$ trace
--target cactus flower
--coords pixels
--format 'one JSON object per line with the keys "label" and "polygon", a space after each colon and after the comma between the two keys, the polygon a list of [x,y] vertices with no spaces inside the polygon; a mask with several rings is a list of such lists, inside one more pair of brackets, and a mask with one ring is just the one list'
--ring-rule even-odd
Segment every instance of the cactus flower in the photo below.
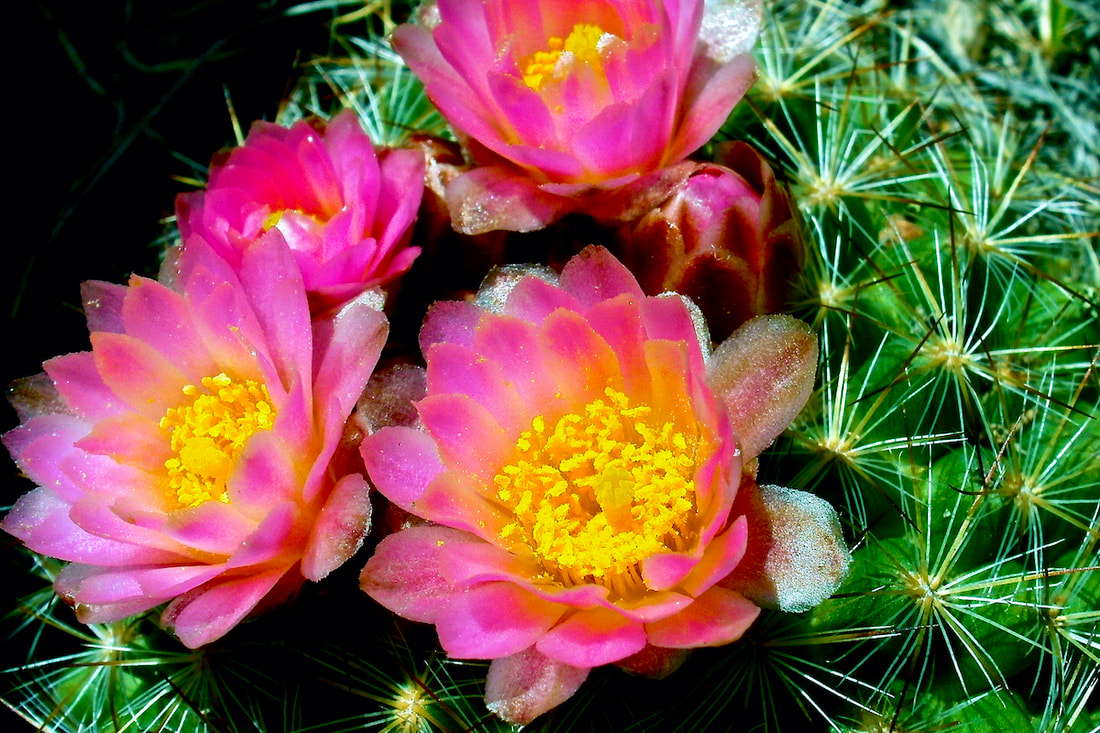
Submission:
{"label": "cactus flower", "polygon": [[254,123],[243,145],[213,160],[206,190],[178,196],[176,204],[178,225],[185,242],[200,236],[234,267],[238,265],[245,249],[266,232],[277,230],[293,251],[316,313],[339,304],[374,286],[387,283],[407,270],[421,250],[407,246],[423,192],[424,168],[423,153],[410,149],[375,150],[353,111],[345,110],[326,123],[315,118],[300,121],[288,128],[262,121]]}
{"label": "cactus flower", "polygon": [[751,0],[686,0],[615,0],[595,2],[544,0],[467,2],[463,0],[438,0],[420,13],[420,23],[400,26],[392,36],[393,45],[425,85],[426,92],[470,148],[476,167],[447,184],[446,198],[456,230],[471,234],[497,229],[529,232],[576,208],[603,218],[620,219],[639,206],[654,206],[684,173],[675,167],[716,133],[753,80],[753,63],[748,53],[759,30],[760,6]]}
{"label": "cactus flower", "polygon": [[188,647],[198,647],[222,636],[247,615],[278,602],[307,579],[318,580],[350,557],[362,542],[371,515],[366,482],[361,471],[342,473],[332,459],[340,445],[346,422],[385,342],[387,327],[378,292],[368,292],[312,325],[301,277],[288,247],[277,233],[242,250],[236,271],[199,240],[188,242],[165,273],[172,286],[135,276],[126,287],[91,281],[82,289],[92,349],[46,361],[44,373],[16,385],[14,403],[23,423],[3,437],[21,471],[39,486],[18,500],[0,526],[38,553],[69,561],[55,581],[56,590],[86,623],[115,621],[166,603],[162,619]]}
{"label": "cactus flower", "polygon": [[806,254],[801,224],[786,188],[778,181],[769,165],[752,146],[741,141],[716,145],[715,163],[700,163],[661,205],[619,230],[616,254],[637,278],[644,291],[652,295],[671,290],[686,295],[701,308],[714,338],[720,341],[753,316],[782,311],[792,289],[792,277],[801,270]]}
{"label": "cactus flower", "polygon": [[[754,541],[748,527],[775,524],[734,510],[741,484],[751,487],[743,506],[763,513],[766,502],[754,499],[754,457],[795,417],[811,391],[816,365],[816,340],[805,325],[784,315],[756,319],[713,353],[698,312],[678,294],[647,298],[629,272],[604,249],[591,247],[569,261],[558,276],[544,267],[506,268],[489,277],[473,302],[440,302],[431,308],[420,335],[426,366],[425,396],[417,402],[418,424],[384,426],[365,438],[361,450],[371,480],[396,506],[427,521],[385,537],[360,575],[363,590],[399,615],[435,625],[443,648],[453,657],[491,659],[486,698],[493,711],[510,722],[524,723],[570,697],[593,667],[613,663],[637,671],[658,672],[685,649],[726,644],[738,639],[759,613],[759,605],[740,591],[771,587],[759,574],[783,575],[789,562],[762,541],[752,551],[756,570],[727,581]],[[808,583],[831,593],[844,568],[836,566],[816,578],[799,575],[786,586]],[[830,507],[824,515],[839,558],[847,555]],[[797,557],[797,538],[781,549]]]}

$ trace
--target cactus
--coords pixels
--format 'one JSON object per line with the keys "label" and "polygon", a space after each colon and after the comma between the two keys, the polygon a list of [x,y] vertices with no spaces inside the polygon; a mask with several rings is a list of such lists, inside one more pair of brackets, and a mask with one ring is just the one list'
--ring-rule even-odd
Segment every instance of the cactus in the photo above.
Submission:
{"label": "cactus", "polygon": [[[1074,0],[1003,4],[974,0],[920,0],[901,8],[874,1],[771,2],[756,53],[760,78],[714,141],[749,140],[788,184],[803,221],[807,262],[794,281],[788,310],[814,326],[822,345],[817,385],[805,411],[759,461],[760,481],[812,491],[838,507],[853,557],[852,574],[833,597],[801,615],[767,611],[741,642],[695,652],[676,673],[658,682],[599,667],[572,700],[528,726],[533,730],[701,730],[708,724],[747,730],[917,731],[942,730],[1083,733],[1100,729],[1100,130],[1097,70],[1100,10]],[[21,593],[2,622],[6,637],[0,696],[21,719],[42,730],[349,731],[508,730],[483,705],[485,663],[447,659],[430,629],[391,618],[354,587],[358,561],[211,647],[187,651],[147,617],[87,627],[75,623],[47,587],[58,564],[11,549],[5,559]],[[368,5],[364,17],[338,16],[332,26],[334,56],[308,61],[280,110],[280,123],[350,105],[376,143],[399,144],[424,134],[447,138],[446,125],[382,37],[410,8],[387,2]],[[319,21],[304,5],[300,23]]]}

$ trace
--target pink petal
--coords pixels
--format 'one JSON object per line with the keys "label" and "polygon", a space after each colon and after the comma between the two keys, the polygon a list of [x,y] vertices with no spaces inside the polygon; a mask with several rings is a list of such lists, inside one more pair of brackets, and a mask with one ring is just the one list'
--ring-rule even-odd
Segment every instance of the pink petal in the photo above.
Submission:
{"label": "pink petal", "polygon": [[485,700],[488,708],[499,717],[510,723],[521,725],[528,723],[538,716],[562,703],[574,694],[587,677],[589,669],[570,666],[553,661],[532,647],[507,657],[494,659],[490,665],[486,682]]}
{"label": "pink petal", "polygon": [[361,447],[361,453],[371,481],[382,494],[406,511],[412,511],[413,503],[419,499],[430,482],[444,469],[436,443],[428,434],[416,429],[401,427],[388,427],[364,438]]}
{"label": "pink petal", "polygon": [[646,634],[642,624],[627,618],[617,612],[601,608],[595,608],[577,612],[552,628],[536,645],[538,651],[555,661],[578,667],[594,667],[617,661],[640,651],[646,645]]}
{"label": "pink petal", "polygon": [[697,598],[715,583],[724,580],[741,562],[746,553],[750,532],[748,522],[744,516],[739,516],[729,528],[709,541],[706,546],[703,556],[690,575],[681,585],[682,591]]}
{"label": "pink petal", "polygon": [[435,621],[441,644],[451,658],[466,658],[491,659],[512,655],[529,647],[539,640],[564,612],[564,607],[545,602],[513,584],[505,582],[491,582],[467,588],[464,593],[452,595],[438,615]]}
{"label": "pink petal", "polygon": [[364,478],[358,474],[349,474],[337,482],[314,524],[302,558],[302,574],[308,580],[319,581],[353,556],[361,547],[371,524],[371,506],[368,487]]}
{"label": "pink petal", "polygon": [[[693,348],[689,350],[693,357],[692,368],[701,372],[703,367],[699,337],[695,324],[685,304],[680,297],[671,294],[646,299],[639,304],[647,337],[651,339],[660,339],[685,342]],[[709,343],[704,345],[709,348]]]}
{"label": "pink petal", "polygon": [[74,571],[62,573],[55,584],[58,594],[77,603],[97,607],[130,603],[148,598],[155,604],[186,592],[223,572],[222,566],[194,565],[128,568],[97,568],[85,566],[71,566]]}
{"label": "pink petal", "polygon": [[[364,293],[329,317],[315,319],[312,325],[317,353],[314,357],[314,393],[324,398],[317,406],[321,413],[320,419],[325,445],[331,445],[337,441],[377,362],[388,333],[388,321],[378,307],[378,296],[373,293]],[[306,495],[304,500],[311,501],[314,497]]]}
{"label": "pink petal", "polygon": [[224,581],[208,588],[203,587],[175,599],[164,611],[163,620],[188,648],[198,648],[223,636],[245,617],[271,591],[287,572],[287,568],[281,567],[238,579]]}
{"label": "pink petal", "polygon": [[678,76],[686,76],[686,67],[682,75],[679,71],[680,64],[673,60],[669,51],[668,39],[659,34],[658,28],[651,26],[636,29],[629,41],[603,55],[603,69],[614,101],[629,103],[641,97],[649,86],[660,79],[664,83],[663,77],[670,74],[677,89],[677,98],[671,100],[670,107],[661,114],[660,125],[667,127],[668,121],[674,118],[679,101]]}
{"label": "pink petal", "polygon": [[511,289],[508,295],[504,312],[532,323],[539,323],[556,310],[565,309],[580,312],[582,308],[579,302],[559,287],[539,277],[529,275],[520,279]]}
{"label": "pink petal", "polygon": [[[269,392],[279,382],[262,332],[249,307],[244,301],[239,286],[229,281],[222,281],[208,295],[197,303],[194,308],[195,317],[194,326],[211,358],[227,373],[231,373],[240,378],[269,382],[265,377],[270,374],[272,384],[268,384]],[[198,248],[189,247],[190,252]]]}
{"label": "pink petal", "polygon": [[[78,501],[89,494],[96,494],[102,502],[109,497],[135,496],[151,506],[162,507],[164,497],[160,484],[161,472],[148,473],[138,466],[128,465],[115,461],[112,457],[90,454],[75,448],[69,450],[60,460],[57,467],[70,483],[61,482],[49,485],[61,494],[65,491],[75,490],[73,501]],[[63,450],[65,446],[57,446]]]}
{"label": "pink petal", "polygon": [[[249,440],[242,455],[238,458],[233,472],[227,480],[227,492],[231,502],[239,506],[263,512],[283,501],[299,499],[302,489],[302,484],[305,478],[293,454],[274,431],[257,431]],[[276,423],[284,417],[280,413]]]}
{"label": "pink petal", "polygon": [[681,342],[658,340],[647,340],[643,346],[650,382],[650,404],[659,415],[680,425],[691,425],[696,422],[696,411],[690,388],[685,382],[690,373],[688,369],[692,360],[688,345]]}
{"label": "pink petal", "polygon": [[197,384],[202,377],[218,373],[215,366],[194,329],[190,327],[191,313],[183,297],[158,283],[135,278],[126,294],[122,314],[127,334],[153,347],[170,362],[186,374],[189,382]]}
{"label": "pink petal", "polygon": [[736,57],[728,63],[716,67],[710,60],[698,59],[681,107],[684,113],[680,122],[680,127],[670,144],[666,159],[670,161],[680,160],[692,153],[712,137],[725,122],[733,108],[755,81],[755,63],[748,53]]}
{"label": "pink petal", "polygon": [[99,420],[92,427],[88,435],[74,442],[73,446],[87,453],[110,456],[120,462],[136,466],[151,473],[161,473],[164,469],[164,462],[171,457],[170,442],[157,424],[141,416],[129,412],[120,415]]}
{"label": "pink petal", "polygon": [[304,288],[298,268],[283,237],[276,229],[272,229],[246,250],[242,259],[240,277],[265,335],[265,342],[275,357],[285,385],[303,379],[308,381],[312,371],[309,359],[312,355],[310,316]]}
{"label": "pink petal", "polygon": [[[181,556],[190,556],[196,559],[205,559],[202,554],[180,544],[168,537],[155,526],[147,526],[126,516],[126,512],[117,510],[113,505],[104,501],[102,496],[93,495],[84,497],[71,506],[69,513],[71,520],[84,531],[97,536],[131,544],[146,549],[151,556],[138,564],[149,565],[159,562],[166,562],[163,558],[166,554],[175,553],[172,561],[179,562]],[[159,520],[164,515],[154,514]]]}
{"label": "pink petal", "polygon": [[464,394],[430,394],[416,405],[424,428],[434,439],[444,463],[466,473],[488,484],[501,466],[505,465],[514,452],[514,443],[485,407]]}
{"label": "pink petal", "polygon": [[70,504],[44,488],[39,488],[20,497],[0,524],[0,529],[22,540],[26,546],[36,552],[72,562],[101,566],[124,566],[134,564],[177,563],[184,559],[174,552],[134,544],[91,534],[75,524],[69,516]]}
{"label": "pink petal", "polygon": [[560,20],[561,13],[552,12],[553,8],[538,2],[522,3],[490,2],[485,5],[486,24],[495,46],[502,44],[512,37],[543,39],[556,34],[545,24]]}
{"label": "pink petal", "polygon": [[647,338],[643,325],[639,301],[629,294],[623,294],[601,302],[590,308],[588,314],[589,325],[608,343],[619,363],[625,393],[634,396],[641,402],[649,402],[649,383],[644,354],[642,346]]}
{"label": "pink petal", "polygon": [[[335,180],[343,185],[342,200],[353,200],[361,197],[365,206],[382,205],[377,199],[377,187],[379,176],[378,156],[368,135],[364,133],[357,113],[351,109],[344,109],[332,117],[324,127],[325,146],[335,171]],[[414,152],[412,157],[420,161],[423,169],[422,157]],[[376,218],[371,210],[365,218],[369,220]]]}
{"label": "pink petal", "polygon": [[182,387],[188,383],[187,376],[152,347],[129,336],[99,332],[91,335],[95,367],[107,386],[132,410],[155,422],[164,416],[165,406],[175,406],[182,402]]}
{"label": "pink petal", "polygon": [[125,332],[122,315],[123,302],[127,292],[127,287],[120,285],[98,281],[86,281],[81,286],[81,294],[84,313],[87,319],[89,332],[103,331],[117,333]]}
{"label": "pink petal", "polygon": [[[34,482],[49,489],[71,503],[83,496],[83,489],[74,483],[64,467],[74,452],[78,454],[77,465],[84,456],[83,452],[74,448],[74,443],[86,436],[90,425],[78,418],[67,415],[41,415],[3,435],[4,444],[23,473]],[[106,460],[96,456],[95,461]]]}
{"label": "pink petal", "polygon": [[[423,82],[427,95],[451,123],[466,134],[479,138],[499,137],[498,129],[490,120],[492,111],[486,89],[475,90],[470,83],[477,83],[483,74],[465,77],[459,74],[444,58],[430,32],[425,28],[405,23],[391,33],[391,43],[417,77]],[[492,58],[492,52],[482,57],[478,61]]]}
{"label": "pink petal", "polygon": [[538,575],[542,570],[531,561],[521,559],[507,550],[489,542],[470,542],[459,544],[453,542],[448,551],[441,556],[442,574],[455,585],[466,586],[493,581],[504,581],[519,582],[526,589],[531,591],[532,586],[524,581]]}
{"label": "pink petal", "polygon": [[484,94],[484,77],[485,65],[490,64],[499,50],[490,35],[485,6],[472,7],[467,3],[444,0],[436,3],[441,23],[433,29],[434,40],[440,54],[461,78],[473,85],[475,93]]}
{"label": "pink petal", "polygon": [[443,566],[445,555],[454,547],[470,543],[481,544],[481,540],[467,533],[445,527],[425,525],[408,528],[383,538],[362,571],[359,580],[361,589],[377,602],[401,616],[417,622],[433,623],[446,607],[451,596],[465,592],[465,586],[455,584],[444,575]]}
{"label": "pink petal", "polygon": [[[572,148],[591,178],[610,178],[628,173],[647,172],[660,168],[670,136],[672,125],[671,115],[676,111],[675,80],[672,71],[666,70],[652,78],[642,96],[627,103],[619,103],[606,106],[587,124],[578,131],[572,140]],[[666,159],[670,162],[678,162],[682,157]],[[615,145],[608,145],[607,140],[616,140]]]}
{"label": "pink petal", "polygon": [[710,542],[717,532],[724,527],[730,514],[730,507],[736,496],[740,482],[742,463],[740,457],[736,452],[728,425],[719,427],[718,434],[721,436],[713,453],[697,467],[695,474],[697,501],[700,508],[699,519],[703,527],[700,537],[700,543],[705,545]]}
{"label": "pink petal", "polygon": [[513,170],[531,179],[544,194],[566,198],[592,188],[592,183],[584,179],[585,172],[579,160],[571,153],[550,147],[537,147],[506,144],[491,140],[484,145],[472,140],[467,143],[470,157],[483,166]]}
{"label": "pink petal", "polygon": [[716,586],[707,591],[679,614],[646,625],[645,632],[650,643],[656,646],[672,648],[688,648],[723,645],[739,639],[760,613],[760,608],[735,592]]}
{"label": "pink petal", "polygon": [[69,583],[69,575],[73,578],[85,571],[99,569],[92,567],[75,564],[65,565],[55,582],[55,590],[66,603],[72,605],[78,621],[88,624],[107,623],[121,620],[147,611],[163,602],[164,600],[147,596],[138,596],[126,601],[101,605],[82,604],[77,599],[58,590],[58,583]]}
{"label": "pink petal", "polygon": [[606,388],[622,389],[622,376],[617,358],[608,345],[591,327],[584,316],[573,311],[560,309],[547,316],[538,337],[543,362],[551,367],[556,391],[570,404],[583,404],[604,396]]}
{"label": "pink petal", "polygon": [[669,590],[681,582],[699,563],[699,558],[687,553],[664,553],[650,556],[644,560],[642,574],[646,587],[652,590]]}
{"label": "pink petal", "polygon": [[505,381],[498,365],[463,346],[447,343],[437,343],[426,353],[426,360],[432,366],[427,375],[427,389],[434,394],[444,394],[451,393],[465,395],[486,408],[507,434],[516,434],[529,426],[529,417],[525,419],[522,403],[515,391]]}
{"label": "pink petal", "polygon": [[[557,147],[557,142],[554,121],[541,95],[524,83],[522,79],[514,73],[490,73],[486,75],[487,85],[500,112],[511,125],[519,138],[515,141],[527,146]],[[492,148],[497,149],[489,140],[485,142]]]}
{"label": "pink petal", "polygon": [[494,541],[504,526],[514,519],[513,515],[498,502],[494,494],[495,486],[492,481],[472,481],[461,472],[447,471],[436,476],[412,506],[415,514],[432,522],[464,530],[489,541]]}
{"label": "pink petal", "polygon": [[559,410],[568,405],[558,393],[555,374],[551,372],[551,365],[543,360],[544,352],[540,345],[540,331],[533,325],[515,318],[486,314],[475,335],[473,348],[497,363],[507,384],[517,391],[524,403],[527,414],[560,414]]}
{"label": "pink petal", "polygon": [[301,509],[293,501],[272,506],[256,530],[238,549],[229,559],[226,564],[227,568],[246,568],[250,572],[255,572],[257,566],[276,564],[282,565],[295,562],[300,558],[302,549],[306,543],[308,528],[304,523]]}
{"label": "pink petal", "polygon": [[102,379],[95,364],[95,356],[91,351],[75,353],[51,359],[44,363],[45,372],[56,385],[57,392],[74,413],[89,420],[95,420],[127,410],[126,404]]}
{"label": "pink petal", "polygon": [[[376,223],[382,222],[383,230],[375,233],[379,242],[387,248],[395,245],[406,233],[417,215],[423,192],[423,183],[425,175],[425,162],[423,154],[418,150],[394,149],[380,153],[380,169],[379,173],[381,189],[377,199],[378,212],[375,217]],[[358,129],[359,123],[356,117],[355,124]]]}
{"label": "pink petal", "polygon": [[[538,575],[528,572],[523,577],[513,578],[514,582],[547,601],[580,609],[607,609],[636,623],[644,623],[672,615],[691,602],[691,598],[676,592],[662,591],[653,591],[631,599],[618,598],[612,601],[608,589],[600,585],[593,584],[573,586],[568,588],[538,580]],[[521,575],[517,566],[517,575]]]}
{"label": "pink petal", "polygon": [[482,166],[454,178],[446,186],[446,203],[451,216],[453,229],[461,233],[471,235],[497,230],[526,232],[540,229],[569,211],[574,206],[569,199],[543,192],[527,175],[502,167]]}
{"label": "pink petal", "polygon": [[626,292],[640,301],[645,296],[633,275],[604,248],[591,246],[586,248],[566,264],[561,273],[561,283],[563,288],[574,296],[587,308]]}
{"label": "pink petal", "polygon": [[534,582],[536,577],[532,575],[521,581],[529,590],[547,600],[581,609],[601,607],[608,608],[614,608],[615,604],[608,600],[610,593],[609,589],[601,585],[591,584],[566,587],[554,584]]}
{"label": "pink petal", "polygon": [[198,506],[173,511],[159,529],[168,537],[183,545],[201,552],[226,558],[235,553],[257,528],[257,522],[245,516],[233,506],[216,501],[208,501]]}

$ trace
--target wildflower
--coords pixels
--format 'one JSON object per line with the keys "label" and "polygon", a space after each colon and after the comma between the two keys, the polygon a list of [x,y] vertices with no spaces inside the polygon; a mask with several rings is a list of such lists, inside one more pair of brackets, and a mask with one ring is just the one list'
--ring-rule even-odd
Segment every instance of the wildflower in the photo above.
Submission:
{"label": "wildflower", "polygon": [[351,556],[363,539],[371,515],[363,473],[337,471],[333,462],[347,419],[375,363],[387,331],[378,293],[366,293],[311,326],[305,291],[289,248],[278,233],[242,249],[237,272],[200,241],[188,242],[165,273],[172,286],[135,276],[126,287],[90,281],[83,291],[92,349],[46,361],[44,373],[19,384],[14,402],[23,423],[3,438],[20,469],[39,486],[19,499],[0,526],[33,550],[68,562],[54,587],[86,623],[110,622],[168,603],[162,618],[188,647],[197,647],[219,638],[246,616],[282,599],[305,579],[319,580]]}
{"label": "wildflower", "polygon": [[447,183],[446,197],[455,228],[470,235],[495,229],[536,230],[571,210],[580,209],[601,218],[622,219],[656,205],[687,171],[677,165],[714,135],[753,80],[753,63],[748,53],[759,29],[760,7],[754,0],[704,1],[618,0],[614,2],[490,1],[473,4],[459,0],[439,0],[421,12],[420,23],[403,25],[392,34],[395,48],[424,83],[427,94],[467,144],[477,167]]}
{"label": "wildflower", "polygon": [[374,286],[386,284],[407,270],[421,250],[407,245],[423,192],[424,162],[421,151],[409,149],[375,150],[353,111],[346,109],[326,124],[316,118],[300,121],[289,128],[261,121],[254,123],[244,144],[213,161],[206,190],[177,197],[177,220],[185,242],[200,236],[234,267],[249,244],[270,231],[278,231],[293,252],[316,313],[339,304]]}
{"label": "wildflower", "polygon": [[[475,302],[441,302],[431,308],[420,335],[426,362],[426,396],[416,403],[420,424],[383,427],[363,440],[362,454],[373,484],[398,507],[429,522],[386,536],[362,572],[360,585],[373,598],[405,618],[435,624],[442,646],[452,657],[492,659],[487,682],[487,704],[506,721],[526,722],[572,695],[594,666],[611,663],[656,674],[681,650],[734,642],[756,618],[760,608],[740,590],[769,586],[759,574],[784,575],[790,561],[773,553],[764,535],[754,552],[757,570],[726,582],[754,541],[749,526],[770,527],[769,515],[751,518],[734,509],[741,483],[749,485],[745,507],[764,513],[769,503],[754,498],[755,457],[793,419],[809,395],[816,365],[816,341],[805,325],[784,315],[755,319],[712,354],[699,314],[680,295],[646,297],[628,271],[605,250],[592,246],[568,262],[559,276],[543,268],[502,269],[482,286]],[[834,566],[818,577],[793,579],[831,593],[844,568]],[[830,508],[825,519],[838,556],[847,556]],[[781,549],[798,554],[798,538]]]}

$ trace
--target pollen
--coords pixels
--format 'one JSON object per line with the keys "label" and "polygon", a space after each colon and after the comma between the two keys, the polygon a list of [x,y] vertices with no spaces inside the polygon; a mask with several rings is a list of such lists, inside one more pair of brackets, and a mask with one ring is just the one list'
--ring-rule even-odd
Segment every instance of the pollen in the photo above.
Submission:
{"label": "pollen", "polygon": [[584,64],[602,76],[604,72],[600,51],[602,40],[608,35],[599,26],[591,24],[576,24],[569,35],[564,39],[557,37],[548,37],[546,49],[538,51],[520,61],[519,66],[524,83],[538,92],[548,80],[565,77],[570,64]]}
{"label": "pollen", "polygon": [[626,395],[609,387],[603,396],[551,423],[542,416],[535,417],[530,428],[517,437],[515,459],[495,476],[496,499],[516,517],[498,533],[506,548],[533,556],[551,580],[567,586],[597,582],[623,597],[643,589],[641,563],[651,555],[688,549],[699,538],[694,474],[698,462],[708,456],[709,444],[695,423],[685,426],[657,418],[648,405],[631,405]]}
{"label": "pollen", "polygon": [[179,406],[168,409],[159,424],[169,440],[172,457],[165,461],[171,498],[180,508],[197,506],[213,499],[228,504],[227,481],[248,441],[257,431],[272,429],[276,414],[264,384],[249,380],[237,383],[223,372],[215,376],[202,378],[200,386],[190,384],[183,387],[183,400]]}

